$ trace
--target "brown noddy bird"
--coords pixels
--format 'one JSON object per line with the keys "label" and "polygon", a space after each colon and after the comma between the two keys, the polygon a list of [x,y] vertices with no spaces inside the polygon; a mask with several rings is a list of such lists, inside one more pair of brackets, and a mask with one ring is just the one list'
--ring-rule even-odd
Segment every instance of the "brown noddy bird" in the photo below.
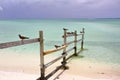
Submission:
{"label": "brown noddy bird", "polygon": [[19,34],[19,38],[23,40],[24,39],[29,39],[29,37],[26,37]]}
{"label": "brown noddy bird", "polygon": [[80,33],[83,33],[81,30]]}
{"label": "brown noddy bird", "polygon": [[57,45],[54,45],[54,46],[56,49],[62,46]]}
{"label": "brown noddy bird", "polygon": [[69,29],[63,28],[63,30],[67,30]]}

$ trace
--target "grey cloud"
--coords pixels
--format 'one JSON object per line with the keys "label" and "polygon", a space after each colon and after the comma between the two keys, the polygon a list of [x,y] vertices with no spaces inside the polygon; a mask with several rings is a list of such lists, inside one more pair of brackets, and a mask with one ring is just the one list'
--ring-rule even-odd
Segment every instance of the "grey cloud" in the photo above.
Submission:
{"label": "grey cloud", "polygon": [[4,10],[3,9],[0,5],[0,11]]}
{"label": "grey cloud", "polygon": [[119,6],[120,2],[119,0],[0,0],[0,11],[3,10],[1,14],[0,12],[0,18],[5,18],[3,17],[12,18],[41,18],[60,17],[66,18],[80,17],[106,17],[120,17],[120,9],[119,11],[120,4]]}

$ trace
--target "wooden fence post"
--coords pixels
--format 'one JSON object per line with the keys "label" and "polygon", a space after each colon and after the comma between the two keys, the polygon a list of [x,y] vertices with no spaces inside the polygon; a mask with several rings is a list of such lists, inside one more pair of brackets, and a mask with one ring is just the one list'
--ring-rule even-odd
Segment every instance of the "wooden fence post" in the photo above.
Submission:
{"label": "wooden fence post", "polygon": [[41,66],[40,70],[41,74],[40,75],[41,77],[37,80],[46,80],[45,77],[45,72],[44,59],[44,42],[43,35],[43,31],[39,31],[40,43],[40,68]]}
{"label": "wooden fence post", "polygon": [[[67,45],[67,29],[64,29],[64,45]],[[66,69],[66,57],[67,56],[63,57],[63,61],[62,64],[64,69]],[[66,47],[63,51],[63,54],[61,55],[67,54],[66,51]]]}
{"label": "wooden fence post", "polygon": [[81,50],[83,50],[84,38],[84,32],[85,34],[84,29],[83,27],[82,32],[82,37],[81,46]]}
{"label": "wooden fence post", "polygon": [[75,39],[74,40],[74,55],[77,56],[77,31],[75,31],[74,34],[75,38],[74,36]]}

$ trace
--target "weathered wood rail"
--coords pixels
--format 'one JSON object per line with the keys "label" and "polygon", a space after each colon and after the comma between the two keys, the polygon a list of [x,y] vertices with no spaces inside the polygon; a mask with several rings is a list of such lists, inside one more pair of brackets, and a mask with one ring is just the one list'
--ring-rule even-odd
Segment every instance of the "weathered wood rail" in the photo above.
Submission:
{"label": "weathered wood rail", "polygon": [[34,38],[36,39],[23,40],[10,42],[2,43],[0,43],[0,49],[8,48],[11,47],[18,46],[26,44],[34,43],[39,42],[39,38]]}
{"label": "weathered wood rail", "polygon": [[[62,36],[63,38],[63,42],[64,42],[62,46],[56,49],[52,49],[50,50],[44,51],[44,45],[43,34],[39,33],[41,34],[40,37],[40,42],[41,40],[40,44],[40,48],[41,46],[40,51],[40,62],[41,60],[40,64],[41,62],[41,67],[40,72],[41,70],[40,78],[36,79],[39,80],[47,80],[52,76],[59,70],[60,70],[62,67],[63,71],[67,69],[69,67],[66,66],[67,62],[67,60],[71,58],[73,55],[77,56],[80,51],[80,49],[78,52],[77,49],[77,43],[81,41],[81,49],[82,51],[83,49],[84,39],[84,35],[85,31],[84,33],[84,27],[81,32],[78,34],[77,35],[77,31],[72,32],[68,32],[68,30],[67,29],[63,29],[64,31],[64,35]],[[44,61],[44,56],[48,54],[50,54],[61,50],[63,50],[63,54],[62,52],[61,55],[55,59],[45,64]],[[60,65],[47,75],[45,75],[45,69],[47,68],[56,62],[60,60],[63,59],[61,63],[60,64],[62,65]],[[69,37],[74,37],[73,41],[68,42],[67,39]],[[68,49],[66,48],[71,44],[73,44],[74,42],[74,46],[72,48]],[[68,53],[72,51],[73,49],[74,51],[74,53],[72,55],[68,56]],[[61,72],[60,75],[59,73],[57,77],[56,76],[54,80],[58,77],[59,75],[60,77]],[[81,38],[80,39],[76,39],[79,38],[76,36],[81,36]]]}
{"label": "weathered wood rail", "polygon": [[[78,51],[77,47],[77,43],[81,41],[81,49],[82,51],[83,49],[84,39],[84,35],[85,31],[84,33],[84,27],[81,32],[78,34],[77,35],[77,31],[72,32],[68,32],[68,30],[67,29],[63,29],[64,31],[64,35],[62,36],[64,41],[62,42],[64,42],[63,45],[57,48],[49,50],[44,51],[44,44],[43,31],[39,31],[39,38],[37,38],[25,40],[24,39],[19,41],[8,42],[4,43],[0,43],[0,49],[8,48],[12,47],[17,46],[28,44],[39,42],[40,46],[40,78],[36,79],[39,80],[47,80],[52,76],[59,70],[62,68],[63,70],[58,76],[60,76],[60,74],[64,73],[62,72],[68,68],[66,65],[67,64],[67,60],[73,56],[74,55],[76,55],[77,56],[80,51],[80,49],[78,52],[77,49]],[[63,51],[60,56],[53,60],[47,63],[44,62],[45,58],[44,60],[44,56],[55,52],[60,51],[60,50],[64,50]],[[56,62],[60,60],[61,59],[63,59],[59,66],[47,75],[45,75],[45,69],[47,68]],[[69,37],[74,37],[74,40],[69,42],[67,42],[67,38]],[[74,42],[74,46],[72,48],[68,49],[66,48],[71,44],[73,44]],[[72,51],[73,49],[74,51],[74,53],[72,55],[68,56],[68,53]],[[81,39],[77,39],[78,37],[76,36],[82,36]],[[57,78],[56,76],[54,80]]]}

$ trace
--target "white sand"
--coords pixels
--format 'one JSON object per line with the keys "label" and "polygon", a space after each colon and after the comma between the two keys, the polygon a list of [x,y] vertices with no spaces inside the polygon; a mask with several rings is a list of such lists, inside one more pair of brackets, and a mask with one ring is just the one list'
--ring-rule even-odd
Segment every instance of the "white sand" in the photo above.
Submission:
{"label": "white sand", "polygon": [[34,80],[38,78],[38,75],[34,75],[22,73],[12,72],[6,72],[0,71],[0,80]]}
{"label": "white sand", "polygon": [[[28,74],[22,73],[10,72],[6,72],[0,71],[0,80],[35,80],[40,76],[38,75]],[[96,78],[98,79],[94,78],[91,78],[83,77],[79,75],[72,75],[64,73],[59,77],[60,78],[55,80],[120,80],[120,78],[117,76],[115,76],[111,78],[112,77],[106,78],[98,78],[100,79]],[[52,80],[54,79],[49,79]]]}
{"label": "white sand", "polygon": [[[36,80],[39,76],[40,78],[39,71],[40,73],[39,66],[39,57],[34,55],[30,56],[32,55],[23,55],[10,53],[13,55],[10,55],[7,53],[4,54],[0,54],[0,80]],[[108,65],[101,63],[95,63],[91,61],[87,61],[80,59],[72,59],[67,65],[69,66],[69,70],[67,70],[56,80],[120,80],[120,65],[110,65],[106,64]],[[49,70],[53,70],[53,67],[51,67],[48,71],[49,73]],[[55,67],[59,65],[57,64],[55,64]],[[54,79],[50,79],[48,80],[52,80]]]}

